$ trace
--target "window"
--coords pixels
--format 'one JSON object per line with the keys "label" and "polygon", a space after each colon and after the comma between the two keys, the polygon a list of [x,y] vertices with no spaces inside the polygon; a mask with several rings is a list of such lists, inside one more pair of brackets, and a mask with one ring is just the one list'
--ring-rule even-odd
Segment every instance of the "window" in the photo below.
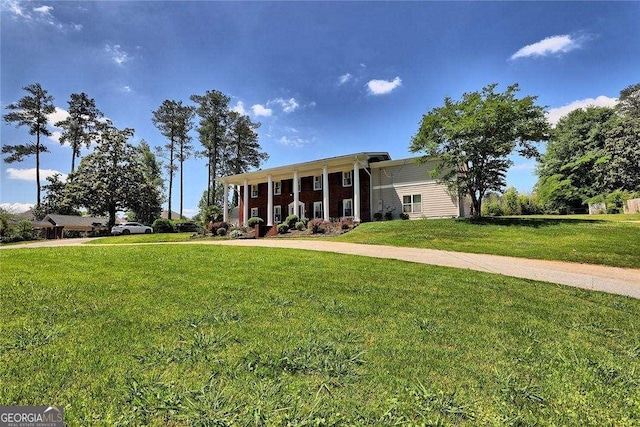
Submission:
{"label": "window", "polygon": [[273,187],[274,195],[281,195],[282,187],[282,182],[280,181],[275,181]]}
{"label": "window", "polygon": [[323,177],[321,176],[314,176],[314,190],[322,190],[322,185]]}
{"label": "window", "polygon": [[343,202],[343,216],[346,217],[352,217],[353,215],[353,203],[352,199],[344,199]]}
{"label": "window", "polygon": [[251,197],[253,198],[257,198],[258,196],[258,185],[251,185]]}
{"label": "window", "polygon": [[319,202],[314,202],[313,206],[314,218],[319,218],[322,219],[323,217],[324,219],[322,202],[321,201]]}
{"label": "window", "polygon": [[282,213],[280,204],[273,207],[273,218],[275,223],[279,223],[282,222]]}
{"label": "window", "polygon": [[415,195],[407,195],[403,196],[403,213],[418,213],[422,212],[421,195],[417,194]]}
{"label": "window", "polygon": [[348,187],[352,186],[352,171],[342,172],[343,180],[343,187]]}
{"label": "window", "polygon": [[258,217],[259,215],[259,209],[257,208],[251,208],[250,218],[251,217]]}

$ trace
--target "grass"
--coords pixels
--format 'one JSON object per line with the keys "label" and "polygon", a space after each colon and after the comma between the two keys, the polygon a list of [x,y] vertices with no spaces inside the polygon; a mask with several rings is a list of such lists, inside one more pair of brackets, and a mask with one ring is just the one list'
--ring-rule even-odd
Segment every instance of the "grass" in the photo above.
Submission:
{"label": "grass", "polygon": [[489,218],[478,220],[435,219],[411,221],[392,221],[364,223],[352,231],[336,238],[336,240],[345,242],[436,249],[475,253],[482,253],[530,258],[608,265],[621,267],[640,268],[640,222],[623,221],[619,218],[640,218],[636,215],[601,215],[599,219],[555,217],[529,217]]}
{"label": "grass", "polygon": [[160,245],[141,246],[16,249],[0,253],[0,405],[64,405],[67,425],[416,425],[638,425],[640,421],[640,300],[496,275],[408,263],[335,254],[259,248]]}
{"label": "grass", "polygon": [[[196,233],[185,232],[183,233],[161,233],[145,234],[123,235],[98,238],[88,241],[87,244],[127,244],[150,243],[159,243],[182,242],[191,241],[203,238],[202,235],[197,235]],[[193,237],[195,233],[197,236]]]}

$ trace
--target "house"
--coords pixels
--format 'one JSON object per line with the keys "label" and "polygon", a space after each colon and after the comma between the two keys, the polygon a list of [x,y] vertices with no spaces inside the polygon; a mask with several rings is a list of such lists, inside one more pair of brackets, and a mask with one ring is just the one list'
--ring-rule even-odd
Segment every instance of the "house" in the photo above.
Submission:
{"label": "house", "polygon": [[34,221],[33,224],[34,229],[39,230],[42,238],[53,239],[68,237],[75,234],[86,236],[92,234],[97,234],[101,232],[108,232],[108,217],[98,217],[67,215],[49,214],[41,221]]}
{"label": "house", "polygon": [[457,195],[449,195],[445,186],[437,183],[430,173],[436,162],[419,163],[416,158],[391,161],[389,154],[384,152],[364,152],[221,177],[216,180],[224,185],[224,220],[229,221],[228,198],[230,186],[236,186],[239,196],[238,223],[246,226],[250,217],[261,217],[270,226],[282,222],[287,216],[295,213],[300,217],[327,219],[348,217],[357,222],[373,221],[377,213],[391,212],[393,218],[398,218],[401,212],[407,213],[410,218],[466,216],[463,204]]}
{"label": "house", "polygon": [[[181,218],[180,214],[172,210],[171,211],[171,220],[177,220],[181,219],[186,220],[190,220],[190,219],[183,215]],[[161,213],[161,219],[165,219],[165,220],[169,218],[169,211],[164,209]]]}

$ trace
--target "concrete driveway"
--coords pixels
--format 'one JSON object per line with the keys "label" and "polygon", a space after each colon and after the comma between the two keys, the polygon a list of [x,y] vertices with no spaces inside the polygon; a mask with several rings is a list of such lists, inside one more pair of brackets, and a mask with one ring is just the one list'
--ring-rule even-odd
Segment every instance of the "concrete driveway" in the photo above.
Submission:
{"label": "concrete driveway", "polygon": [[[198,244],[281,248],[320,251],[399,260],[442,266],[467,269],[521,278],[548,282],[628,296],[640,299],[640,270],[587,264],[540,260],[481,254],[476,254],[438,250],[346,243],[323,240],[271,239],[248,240],[207,240],[171,243],[152,243],[156,244]],[[78,246],[92,239],[60,239],[62,240],[41,241],[28,244],[4,246],[0,249],[43,247]]]}

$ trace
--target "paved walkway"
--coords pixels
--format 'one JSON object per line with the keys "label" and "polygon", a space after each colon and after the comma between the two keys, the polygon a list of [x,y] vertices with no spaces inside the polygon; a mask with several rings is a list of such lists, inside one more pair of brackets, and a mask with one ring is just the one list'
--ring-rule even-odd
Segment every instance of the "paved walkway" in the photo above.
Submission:
{"label": "paved walkway", "polygon": [[[166,244],[200,244],[284,248],[321,251],[398,260],[481,271],[515,277],[542,281],[640,298],[640,270],[596,265],[530,259],[426,249],[345,243],[323,240],[263,239],[251,240],[207,240],[172,243]],[[1,249],[33,247],[78,246],[91,239],[65,239],[61,240],[39,242],[23,245],[5,246]]]}

